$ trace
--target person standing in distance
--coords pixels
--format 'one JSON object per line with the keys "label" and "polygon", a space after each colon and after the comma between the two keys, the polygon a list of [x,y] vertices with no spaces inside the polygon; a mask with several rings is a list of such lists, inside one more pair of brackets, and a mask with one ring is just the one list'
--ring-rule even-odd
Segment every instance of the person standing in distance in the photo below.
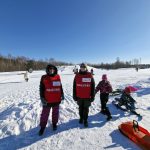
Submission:
{"label": "person standing in distance", "polygon": [[53,65],[49,64],[46,68],[46,75],[44,75],[41,77],[40,86],[40,97],[42,104],[43,107],[40,119],[40,124],[41,130],[40,128],[39,134],[40,136],[43,135],[44,131],[45,130],[49,115],[51,109],[52,107],[52,120],[53,130],[57,130],[57,126],[59,114],[59,105],[64,98],[64,95],[62,86],[60,76],[56,73],[58,72],[57,68]]}
{"label": "person standing in distance", "polygon": [[24,78],[27,83],[29,79],[28,72],[27,70],[24,74]]}
{"label": "person standing in distance", "polygon": [[79,107],[79,115],[80,117],[79,122],[80,124],[84,123],[84,126],[87,127],[88,127],[88,118],[89,108],[91,104],[94,100],[95,81],[91,73],[89,71],[88,73],[87,67],[83,62],[80,66],[80,68],[79,73],[76,74],[74,79],[73,86],[73,99],[78,102],[77,103]]}

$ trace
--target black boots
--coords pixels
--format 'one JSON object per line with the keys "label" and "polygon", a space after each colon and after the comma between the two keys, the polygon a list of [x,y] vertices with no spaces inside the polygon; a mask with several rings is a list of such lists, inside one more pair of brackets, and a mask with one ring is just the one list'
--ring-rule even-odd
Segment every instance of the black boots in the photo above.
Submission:
{"label": "black boots", "polygon": [[88,127],[88,122],[86,121],[84,121],[84,127]]}
{"label": "black boots", "polygon": [[106,109],[101,109],[101,112],[99,112],[105,115],[107,115],[107,121],[110,121],[112,118],[111,114],[107,106]]}
{"label": "black boots", "polygon": [[57,130],[57,125],[55,124],[53,124],[53,131]]}
{"label": "black boots", "polygon": [[80,118],[79,120],[79,124],[83,124],[84,122],[84,127],[88,127],[88,121],[86,120],[84,120]]}
{"label": "black boots", "polygon": [[106,115],[106,111],[102,109],[101,109],[100,113],[104,114],[105,115]]}
{"label": "black boots", "polygon": [[79,124],[83,124],[83,119],[80,118],[79,120]]}
{"label": "black boots", "polygon": [[107,119],[107,121],[110,121],[112,118],[112,116],[108,116]]}
{"label": "black boots", "polygon": [[46,127],[41,127],[40,131],[39,132],[39,136],[42,136],[44,132],[45,128]]}
{"label": "black boots", "polygon": [[[46,127],[41,127],[39,131],[39,136],[42,136],[44,132],[45,128]],[[53,126],[53,131],[57,130],[57,126],[58,125],[54,124],[53,124],[52,128]]]}

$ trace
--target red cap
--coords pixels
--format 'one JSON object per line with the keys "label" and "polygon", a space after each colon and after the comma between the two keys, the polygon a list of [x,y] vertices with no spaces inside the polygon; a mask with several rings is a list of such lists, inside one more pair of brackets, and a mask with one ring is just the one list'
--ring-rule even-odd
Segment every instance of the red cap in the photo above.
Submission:
{"label": "red cap", "polygon": [[131,93],[131,91],[130,87],[126,87],[124,91],[127,93]]}

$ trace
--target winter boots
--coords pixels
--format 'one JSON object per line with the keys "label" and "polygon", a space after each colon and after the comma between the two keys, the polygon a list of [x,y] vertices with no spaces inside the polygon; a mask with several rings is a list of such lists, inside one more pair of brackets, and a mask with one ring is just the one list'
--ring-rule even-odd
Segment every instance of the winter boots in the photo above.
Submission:
{"label": "winter boots", "polygon": [[111,114],[108,108],[106,106],[106,109],[101,109],[100,113],[105,114],[103,115],[107,115],[107,121],[110,121],[112,118]]}
{"label": "winter boots", "polygon": [[84,127],[88,127],[88,122],[86,121],[84,121]]}
{"label": "winter boots", "polygon": [[84,122],[84,127],[88,127],[88,121],[87,120],[83,120],[81,117],[79,120],[79,124],[83,124]]}
{"label": "winter boots", "polygon": [[44,132],[45,128],[46,127],[41,127],[40,131],[39,132],[39,136],[42,136]]}
{"label": "winter boots", "polygon": [[55,124],[53,124],[53,131],[57,130],[57,125]]}
{"label": "winter boots", "polygon": [[[45,128],[46,127],[41,127],[39,131],[39,136],[42,136],[44,132]],[[57,130],[57,126],[58,125],[54,124],[51,126],[53,127],[53,131]]]}
{"label": "winter boots", "polygon": [[107,119],[107,121],[110,121],[112,118],[112,116],[108,116]]}
{"label": "winter boots", "polygon": [[81,117],[79,120],[79,124],[83,124],[83,119]]}
{"label": "winter boots", "polygon": [[106,114],[105,110],[102,110],[99,112],[103,114],[106,115]]}

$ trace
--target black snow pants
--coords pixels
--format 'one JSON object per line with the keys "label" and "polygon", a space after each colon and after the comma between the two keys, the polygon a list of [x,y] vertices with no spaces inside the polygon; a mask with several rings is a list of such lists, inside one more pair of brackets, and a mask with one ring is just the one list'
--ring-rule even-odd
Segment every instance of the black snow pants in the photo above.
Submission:
{"label": "black snow pants", "polygon": [[90,100],[86,99],[88,100],[84,99],[79,99],[77,102],[79,106],[79,113],[80,119],[85,121],[86,122],[88,118],[89,108],[91,104]]}
{"label": "black snow pants", "polygon": [[107,106],[106,108],[107,101],[108,103],[109,94],[107,93],[102,93],[100,94],[101,108],[101,112],[105,113],[109,118],[111,115],[110,111],[109,110]]}

